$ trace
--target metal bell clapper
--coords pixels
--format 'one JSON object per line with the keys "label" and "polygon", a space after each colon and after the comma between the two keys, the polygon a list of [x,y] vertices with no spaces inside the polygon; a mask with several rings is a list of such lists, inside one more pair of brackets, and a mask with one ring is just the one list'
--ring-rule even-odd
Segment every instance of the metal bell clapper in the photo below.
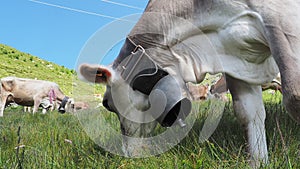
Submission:
{"label": "metal bell clapper", "polygon": [[186,127],[186,125],[184,121],[180,118],[177,120],[177,124],[182,128]]}

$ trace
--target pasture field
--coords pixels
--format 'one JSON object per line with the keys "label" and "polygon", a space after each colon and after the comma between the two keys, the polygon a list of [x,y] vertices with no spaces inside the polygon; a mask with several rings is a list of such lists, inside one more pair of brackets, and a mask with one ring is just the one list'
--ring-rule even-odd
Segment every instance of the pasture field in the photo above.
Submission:
{"label": "pasture field", "polygon": [[[225,110],[221,121],[213,135],[205,143],[199,143],[199,133],[205,118],[205,105],[209,104],[208,101],[201,106],[195,125],[186,138],[185,138],[176,146],[167,152],[154,157],[134,159],[118,156],[107,152],[92,141],[84,131],[76,116],[71,114],[60,114],[56,111],[44,115],[40,113],[34,115],[23,112],[21,108],[10,108],[4,111],[4,117],[0,118],[0,168],[26,168],[30,169],[39,168],[106,168],[130,168],[134,169],[162,168],[172,169],[175,168],[202,168],[206,169],[225,168],[249,168],[247,161],[246,144],[246,138],[242,128],[234,115],[230,102],[226,104]],[[300,168],[300,128],[286,113],[280,102],[280,94],[271,95],[265,93],[265,105],[267,113],[266,127],[269,156],[269,164],[261,168]],[[106,114],[106,118],[111,118],[118,124],[116,116],[103,109],[99,109],[99,112]]]}

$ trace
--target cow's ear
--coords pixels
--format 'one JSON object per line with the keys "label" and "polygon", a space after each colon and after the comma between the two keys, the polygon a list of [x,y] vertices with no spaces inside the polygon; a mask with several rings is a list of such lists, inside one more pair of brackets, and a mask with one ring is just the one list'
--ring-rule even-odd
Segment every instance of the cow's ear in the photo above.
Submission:
{"label": "cow's ear", "polygon": [[112,79],[112,74],[113,74],[112,70],[107,67],[98,65],[82,64],[79,68],[80,73],[87,81],[95,83],[102,83],[106,84],[110,82]]}

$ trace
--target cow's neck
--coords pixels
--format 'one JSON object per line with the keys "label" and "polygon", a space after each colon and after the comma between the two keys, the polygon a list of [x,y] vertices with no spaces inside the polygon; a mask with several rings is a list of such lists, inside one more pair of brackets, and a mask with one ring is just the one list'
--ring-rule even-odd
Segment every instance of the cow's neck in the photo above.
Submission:
{"label": "cow's neck", "polygon": [[122,47],[118,56],[115,60],[113,64],[113,69],[116,69],[121,62],[127,57],[131,54],[132,51],[136,48],[135,44],[134,44],[129,41],[130,40],[126,38],[124,45]]}
{"label": "cow's neck", "polygon": [[232,18],[246,10],[250,10],[248,6],[244,1],[221,1],[219,2],[208,0],[197,1],[191,0],[173,1],[165,0],[151,0],[148,4],[142,16],[129,35],[138,44],[142,44],[144,48],[157,47],[163,48],[172,46],[200,32],[212,32],[216,31]]}

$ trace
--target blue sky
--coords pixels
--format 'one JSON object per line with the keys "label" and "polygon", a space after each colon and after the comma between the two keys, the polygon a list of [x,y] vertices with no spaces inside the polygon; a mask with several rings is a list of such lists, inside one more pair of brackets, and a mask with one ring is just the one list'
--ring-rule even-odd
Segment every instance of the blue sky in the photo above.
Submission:
{"label": "blue sky", "polygon": [[[1,0],[0,13],[1,18],[0,25],[0,43],[8,45],[19,50],[72,69],[75,69],[77,59],[82,49],[89,39],[100,29],[121,18],[134,14],[142,13],[148,1],[146,0]],[[112,47],[106,58],[113,60],[117,54],[122,43],[118,43]],[[101,50],[101,43],[99,47]]]}

